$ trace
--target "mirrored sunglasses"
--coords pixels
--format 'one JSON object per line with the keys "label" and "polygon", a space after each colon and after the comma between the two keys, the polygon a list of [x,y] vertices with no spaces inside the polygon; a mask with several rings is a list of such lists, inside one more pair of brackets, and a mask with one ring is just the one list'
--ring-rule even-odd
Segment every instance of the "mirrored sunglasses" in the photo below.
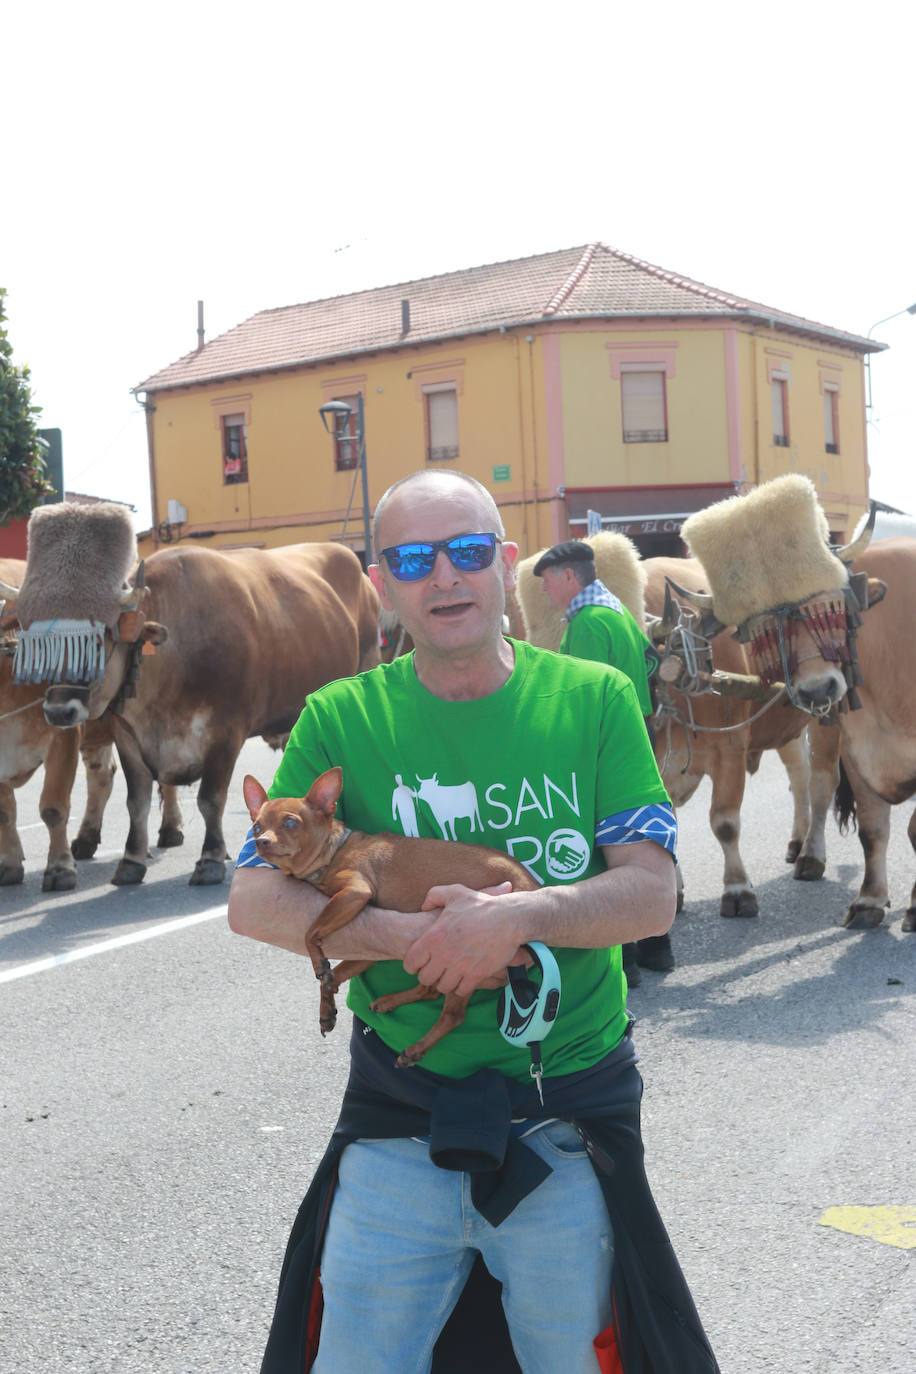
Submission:
{"label": "mirrored sunglasses", "polygon": [[385,559],[393,577],[400,582],[411,582],[421,580],[432,573],[438,553],[444,551],[455,569],[462,572],[478,572],[490,567],[493,562],[497,544],[502,540],[493,533],[473,533],[438,541],[404,543],[381,550],[379,557]]}

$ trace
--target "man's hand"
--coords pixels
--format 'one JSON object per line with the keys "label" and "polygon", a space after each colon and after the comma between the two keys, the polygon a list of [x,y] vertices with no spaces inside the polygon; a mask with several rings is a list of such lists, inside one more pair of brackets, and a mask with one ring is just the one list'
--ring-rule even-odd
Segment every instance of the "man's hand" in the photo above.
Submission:
{"label": "man's hand", "polygon": [[505,896],[512,891],[510,883],[476,892],[460,884],[436,886],[428,893],[422,909],[440,911],[431,927],[411,945],[404,959],[405,970],[417,976],[420,982],[444,994],[455,990],[465,997],[479,987],[494,988],[504,985],[506,967],[513,963],[531,964],[530,955],[521,949],[522,937]]}

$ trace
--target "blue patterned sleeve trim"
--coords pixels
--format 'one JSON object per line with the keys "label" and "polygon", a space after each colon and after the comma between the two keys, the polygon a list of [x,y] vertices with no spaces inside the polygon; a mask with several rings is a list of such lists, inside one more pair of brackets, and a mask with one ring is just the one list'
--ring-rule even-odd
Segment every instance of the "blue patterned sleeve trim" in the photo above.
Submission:
{"label": "blue patterned sleeve trim", "polygon": [[597,845],[619,845],[650,840],[662,846],[676,859],[677,823],[672,807],[667,804],[653,804],[614,814],[598,822],[595,833],[595,840]]}
{"label": "blue patterned sleeve trim", "polygon": [[261,867],[275,869],[276,866],[261,858],[257,851],[251,829],[250,828],[246,839],[239,853],[235,866],[236,868],[247,867]]}

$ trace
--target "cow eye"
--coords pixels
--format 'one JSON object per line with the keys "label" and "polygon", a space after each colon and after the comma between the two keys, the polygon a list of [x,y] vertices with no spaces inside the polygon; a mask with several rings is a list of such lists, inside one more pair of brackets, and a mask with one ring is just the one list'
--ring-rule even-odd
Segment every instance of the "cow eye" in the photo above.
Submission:
{"label": "cow eye", "polygon": [[286,816],[283,821],[283,828],[290,829],[298,827],[298,822],[296,818],[291,816]]}

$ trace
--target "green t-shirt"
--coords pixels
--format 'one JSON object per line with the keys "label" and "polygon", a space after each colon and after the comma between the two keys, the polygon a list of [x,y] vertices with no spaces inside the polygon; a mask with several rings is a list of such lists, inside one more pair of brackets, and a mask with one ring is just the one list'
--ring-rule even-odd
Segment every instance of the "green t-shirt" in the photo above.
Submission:
{"label": "green t-shirt", "polygon": [[559,650],[561,654],[612,665],[624,672],[634,684],[643,716],[650,717],[653,711],[647,671],[646,650],[652,651],[651,643],[642,632],[630,611],[621,605],[619,609],[600,605],[584,605],[567,625]]}
{"label": "green t-shirt", "polygon": [[[603,853],[594,846],[596,821],[638,806],[668,802],[645,731],[631,682],[619,671],[511,641],[517,659],[511,677],[498,691],[481,699],[454,703],[434,696],[418,682],[411,653],[356,677],[339,680],[311,694],[292,734],[270,790],[271,796],[303,796],[318,774],[337,764],[343,768],[343,790],[337,814],[349,827],[371,833],[387,831],[488,844],[513,854],[544,884],[570,882],[603,872]],[[591,1066],[618,1044],[627,1023],[620,946],[596,950],[554,949],[563,978],[560,1012],[543,1049],[545,1075],[567,1073]],[[447,1076],[464,1077],[488,1065],[521,1082],[529,1081],[529,1051],[509,1045],[497,1031],[497,990],[473,993],[464,1024],[451,1032],[424,1057],[423,1067]],[[420,1038],[438,1018],[442,1002],[424,1000],[381,1015],[369,1010],[372,999],[416,983],[399,961],[381,961],[349,983],[348,1006],[396,1052]]]}

